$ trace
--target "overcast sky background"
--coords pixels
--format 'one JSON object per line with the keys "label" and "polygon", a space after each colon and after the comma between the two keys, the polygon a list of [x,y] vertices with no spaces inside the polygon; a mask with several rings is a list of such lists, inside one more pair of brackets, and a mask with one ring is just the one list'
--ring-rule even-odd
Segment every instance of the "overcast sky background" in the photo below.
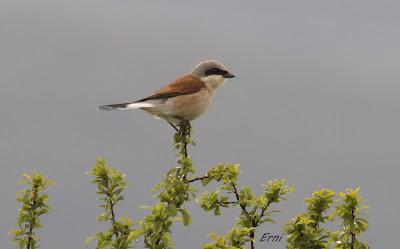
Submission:
{"label": "overcast sky background", "polygon": [[[400,206],[397,192],[400,187],[398,166],[400,159],[400,85],[400,3],[396,1],[355,0],[351,1],[245,1],[47,0],[24,1],[16,0],[0,0],[0,153],[1,163],[0,186],[1,207],[0,218],[0,248],[10,248],[8,230],[16,226],[17,206],[15,198],[21,173],[37,168],[58,183],[49,189],[53,211],[43,219],[44,228],[39,230],[41,249],[70,249],[83,248],[83,239],[101,229],[95,218],[97,212],[95,190],[86,173],[99,155],[106,158],[109,164],[126,173],[131,186],[125,195],[126,199],[118,208],[117,214],[139,219],[148,212],[137,208],[141,205],[154,203],[150,189],[176,161],[171,149],[172,129],[165,123],[155,119],[140,111],[118,112],[96,112],[97,105],[133,100],[143,97],[189,70],[202,60],[210,58],[221,60],[237,78],[229,80],[217,93],[207,113],[193,124],[198,145],[190,151],[199,174],[219,162],[239,162],[243,171],[239,184],[253,186],[258,192],[266,179],[284,178],[298,190],[289,197],[289,202],[279,205],[285,212],[277,217],[277,225],[266,224],[259,229],[258,239],[263,232],[280,233],[283,222],[306,209],[302,200],[316,189],[329,187],[341,192],[349,187],[361,187],[361,193],[372,208],[366,213],[371,225],[364,239],[374,248],[394,248],[397,242]],[[223,211],[223,215],[215,219],[211,213],[204,213],[194,204],[189,204],[194,223],[186,229],[180,223],[174,226],[173,240],[177,248],[199,248],[202,243],[209,242],[209,232],[224,233],[230,229],[239,210]],[[258,248],[284,248],[285,243],[258,243]]]}

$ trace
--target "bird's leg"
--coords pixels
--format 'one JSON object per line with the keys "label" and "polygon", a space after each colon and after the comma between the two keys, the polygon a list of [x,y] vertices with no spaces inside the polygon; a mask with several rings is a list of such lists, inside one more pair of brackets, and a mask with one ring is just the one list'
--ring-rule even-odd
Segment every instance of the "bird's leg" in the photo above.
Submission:
{"label": "bird's leg", "polygon": [[167,121],[173,128],[177,133],[179,131],[177,127],[172,123],[168,121]]}

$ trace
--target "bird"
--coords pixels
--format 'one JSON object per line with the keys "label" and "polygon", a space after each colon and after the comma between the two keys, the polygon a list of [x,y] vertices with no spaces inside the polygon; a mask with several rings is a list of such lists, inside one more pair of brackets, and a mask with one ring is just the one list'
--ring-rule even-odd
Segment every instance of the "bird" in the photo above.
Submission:
{"label": "bird", "polygon": [[216,60],[206,60],[195,66],[190,72],[179,77],[177,79],[146,97],[132,102],[102,105],[97,109],[107,111],[114,110],[124,110],[141,109],[157,118],[164,119],[176,130],[179,125],[183,122],[190,122],[196,119],[205,113],[213,97],[215,90],[224,83],[228,79],[236,76],[229,72],[223,64]]}

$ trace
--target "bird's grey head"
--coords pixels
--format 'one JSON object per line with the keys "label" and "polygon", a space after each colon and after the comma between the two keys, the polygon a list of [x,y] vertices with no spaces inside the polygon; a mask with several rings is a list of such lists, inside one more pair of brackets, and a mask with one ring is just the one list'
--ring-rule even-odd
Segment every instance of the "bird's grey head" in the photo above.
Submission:
{"label": "bird's grey head", "polygon": [[231,78],[236,77],[228,71],[223,64],[215,60],[208,60],[202,62],[195,67],[190,73],[200,78],[206,77],[214,75],[222,76],[224,78]]}

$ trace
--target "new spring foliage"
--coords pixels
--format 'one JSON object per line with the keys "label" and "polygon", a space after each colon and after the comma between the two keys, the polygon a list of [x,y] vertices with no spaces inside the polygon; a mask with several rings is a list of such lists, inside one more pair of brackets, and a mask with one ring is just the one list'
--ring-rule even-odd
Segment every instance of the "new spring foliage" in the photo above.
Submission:
{"label": "new spring foliage", "polygon": [[[221,215],[223,208],[238,208],[238,216],[234,227],[224,235],[210,234],[211,242],[203,245],[203,249],[245,249],[249,243],[251,249],[255,249],[255,234],[258,227],[264,223],[270,222],[274,224],[273,214],[280,211],[275,209],[275,205],[286,199],[287,195],[296,189],[286,185],[284,180],[266,181],[261,194],[255,194],[251,187],[238,185],[240,172],[238,164],[221,163],[208,170],[205,175],[198,177],[192,175],[196,172],[188,155],[187,145],[193,144],[191,137],[191,127],[189,122],[183,122],[174,136],[173,145],[174,150],[177,154],[177,164],[167,172],[161,182],[153,188],[158,202],[152,206],[141,206],[151,211],[147,215],[135,223],[129,217],[118,217],[116,213],[116,206],[124,199],[123,194],[128,185],[124,174],[111,167],[102,159],[98,159],[88,174],[93,178],[92,182],[96,186],[99,204],[102,211],[97,217],[98,222],[105,222],[109,224],[108,228],[88,237],[85,242],[87,246],[94,240],[96,249],[126,249],[131,248],[134,242],[143,237],[144,247],[151,249],[172,249],[173,245],[170,236],[174,222],[182,221],[185,226],[191,224],[191,218],[185,204],[196,197],[197,190],[191,186],[196,182],[201,182],[204,187],[212,182],[219,184],[213,191],[204,192],[197,197],[197,201],[200,207],[207,212],[212,211],[214,215]],[[305,199],[307,206],[306,212],[295,217],[284,225],[284,230],[287,236],[287,249],[367,249],[368,245],[359,240],[359,236],[368,229],[368,223],[362,212],[367,206],[362,205],[363,199],[358,195],[359,189],[349,189],[339,195],[334,207],[335,191],[328,189],[323,189],[313,193],[310,197]],[[22,183],[29,187],[17,193],[17,201],[23,205],[18,212],[18,228],[10,232],[14,236],[13,243],[21,249],[36,249],[39,240],[36,230],[41,226],[39,217],[51,210],[47,203],[49,197],[45,192],[46,186],[52,182],[35,170],[31,175],[24,174]],[[336,219],[340,222],[340,229],[333,231],[325,228],[326,223]]]}
{"label": "new spring foliage", "polygon": [[[337,205],[333,208],[334,210],[330,215],[329,212],[333,205],[335,196],[335,191],[328,189],[324,189],[314,192],[311,197],[304,199],[307,206],[307,212],[297,216],[285,224],[284,231],[288,235],[286,249],[327,249],[331,248],[340,249],[365,249],[369,248],[367,244],[359,241],[358,237],[368,229],[368,222],[363,216],[362,212],[367,206],[362,205],[363,201],[362,197],[358,195],[359,189],[356,189],[348,189],[344,192],[339,193],[339,197],[336,201]],[[339,229],[335,231],[325,228],[326,223],[334,220],[338,218],[341,225]]]}
{"label": "new spring foliage", "polygon": [[360,241],[358,237],[364,233],[368,229],[369,223],[364,217],[363,211],[369,207],[363,204],[364,200],[359,194],[359,188],[354,189],[347,189],[345,192],[339,193],[338,205],[336,206],[334,211],[332,215],[333,218],[336,217],[340,219],[341,224],[341,228],[333,233],[331,237],[333,242],[335,243],[335,249],[365,249],[370,247],[364,242]]}
{"label": "new spring foliage", "polygon": [[96,240],[96,249],[106,249],[110,248],[115,249],[125,249],[130,248],[131,243],[136,239],[136,232],[133,228],[133,222],[130,218],[126,217],[117,218],[115,210],[116,205],[123,200],[123,192],[128,186],[125,175],[113,168],[107,165],[104,159],[98,159],[96,163],[88,174],[94,178],[92,182],[96,185],[98,198],[100,202],[99,206],[103,211],[97,217],[98,222],[109,222],[109,228],[103,231],[99,231],[96,235],[88,237],[84,244],[89,245],[92,240]]}
{"label": "new spring foliage", "polygon": [[12,243],[13,244],[21,249],[34,249],[38,248],[38,244],[39,238],[37,234],[37,229],[41,227],[40,217],[49,212],[51,207],[47,204],[49,199],[48,195],[45,191],[48,185],[55,183],[51,181],[38,171],[34,170],[31,174],[23,174],[20,184],[27,186],[27,188],[22,190],[17,193],[16,200],[21,204],[21,208],[18,211],[18,220],[17,218],[18,228],[10,231],[13,236]]}
{"label": "new spring foliage", "polygon": [[140,221],[140,228],[141,232],[144,236],[144,244],[146,248],[155,249],[168,249],[173,248],[170,236],[172,224],[176,221],[182,221],[185,226],[190,225],[191,219],[187,209],[183,205],[195,195],[196,190],[190,187],[188,175],[194,172],[191,158],[188,156],[187,145],[193,143],[191,139],[191,126],[189,122],[184,122],[179,125],[179,130],[174,136],[174,142],[173,147],[175,152],[178,154],[177,165],[168,171],[165,175],[163,180],[152,189],[156,192],[155,197],[159,199],[159,202],[153,206],[144,207],[152,211]]}
{"label": "new spring foliage", "polygon": [[255,230],[261,225],[266,222],[274,222],[270,215],[279,210],[270,210],[271,205],[279,203],[282,200],[286,200],[286,195],[294,191],[294,188],[286,185],[284,180],[267,181],[263,186],[264,187],[263,194],[259,195],[255,195],[250,187],[246,186],[239,188],[238,183],[239,170],[237,164],[221,164],[209,170],[202,180],[203,185],[207,185],[213,180],[219,182],[220,186],[214,191],[210,192],[205,192],[198,198],[198,202],[201,208],[206,211],[213,211],[215,216],[221,214],[220,208],[239,207],[240,213],[237,219],[236,226],[229,231],[225,236],[218,236],[213,233],[209,235],[214,242],[203,245],[204,249],[220,248],[239,249],[245,248],[246,243],[250,243],[250,248],[255,248],[254,242],[255,240]]}

